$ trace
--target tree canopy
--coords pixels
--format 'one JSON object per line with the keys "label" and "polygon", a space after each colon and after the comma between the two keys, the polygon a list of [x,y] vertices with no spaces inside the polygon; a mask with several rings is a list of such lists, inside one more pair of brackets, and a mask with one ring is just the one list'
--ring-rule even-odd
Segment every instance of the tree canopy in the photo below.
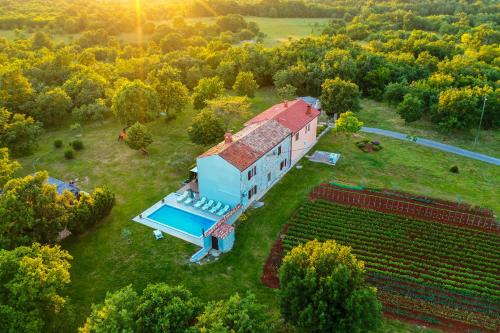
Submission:
{"label": "tree canopy", "polygon": [[188,129],[188,133],[190,140],[194,143],[200,144],[204,145],[213,144],[219,141],[223,138],[225,132],[224,125],[220,117],[216,115],[214,111],[208,109],[204,109],[197,114],[193,119],[192,125]]}
{"label": "tree canopy", "polygon": [[280,286],[279,294],[281,313],[285,320],[301,330],[309,332],[366,332],[377,328],[381,322],[381,306],[377,301],[375,288],[368,286],[365,281],[365,272],[364,263],[356,259],[349,247],[342,246],[331,240],[322,243],[315,240],[292,249],[284,258],[279,272]]}
{"label": "tree canopy", "polygon": [[193,89],[193,104],[196,109],[201,109],[206,106],[207,101],[216,98],[220,96],[224,93],[224,83],[220,78],[216,77],[209,78],[203,78],[199,81],[197,86]]}
{"label": "tree canopy", "polygon": [[150,121],[159,115],[161,106],[160,105],[158,94],[151,86],[147,85],[137,79],[136,81],[126,83],[116,92],[113,98],[112,111],[122,124],[127,125],[131,125],[137,122],[145,123]]}
{"label": "tree canopy", "polygon": [[66,299],[63,295],[63,290],[70,281],[70,262],[72,258],[67,251],[63,250],[58,246],[52,247],[35,243],[29,247],[21,246],[9,251],[0,249],[0,318],[0,332],[26,332],[30,333],[43,332],[48,324],[62,309],[65,305]]}
{"label": "tree canopy", "polygon": [[322,85],[322,93],[320,97],[322,108],[329,116],[333,116],[335,113],[340,114],[349,111],[358,111],[360,108],[360,94],[357,84],[337,78],[335,79],[327,79]]}

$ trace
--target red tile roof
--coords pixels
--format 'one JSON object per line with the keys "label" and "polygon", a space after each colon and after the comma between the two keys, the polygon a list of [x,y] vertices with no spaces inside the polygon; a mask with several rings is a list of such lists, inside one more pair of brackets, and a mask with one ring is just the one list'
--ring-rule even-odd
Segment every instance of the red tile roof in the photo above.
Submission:
{"label": "red tile roof", "polygon": [[289,129],[294,133],[298,132],[314,119],[320,115],[320,111],[312,107],[310,114],[307,114],[307,108],[310,105],[301,99],[296,99],[296,100],[288,102],[286,108],[284,103],[276,104],[253,118],[246,123],[246,125],[254,124],[273,119]]}
{"label": "red tile roof", "polygon": [[218,155],[242,171],[246,169],[285,139],[291,132],[288,128],[282,125],[278,121],[272,120],[267,121],[254,124],[250,124],[240,131],[232,136],[233,142],[227,143],[223,141],[198,157],[201,158],[214,155]]}

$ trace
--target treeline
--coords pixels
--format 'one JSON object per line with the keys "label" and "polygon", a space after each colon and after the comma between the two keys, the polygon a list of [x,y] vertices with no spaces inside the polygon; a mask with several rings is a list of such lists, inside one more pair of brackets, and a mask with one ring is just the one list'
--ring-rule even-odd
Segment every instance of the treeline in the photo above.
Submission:
{"label": "treeline", "polygon": [[370,12],[380,14],[397,10],[405,12],[411,12],[418,16],[454,15],[459,13],[472,14],[484,13],[488,15],[493,15],[497,12],[496,1],[492,0],[482,1],[469,1],[465,2],[460,0],[440,1],[431,0],[413,1],[398,0],[394,1],[348,0],[264,0],[249,1],[229,0],[195,0],[186,6],[186,15],[191,16],[212,16],[232,14],[238,14],[252,16],[292,18],[290,17],[307,17],[344,19],[348,21],[366,11],[366,8],[370,7]]}

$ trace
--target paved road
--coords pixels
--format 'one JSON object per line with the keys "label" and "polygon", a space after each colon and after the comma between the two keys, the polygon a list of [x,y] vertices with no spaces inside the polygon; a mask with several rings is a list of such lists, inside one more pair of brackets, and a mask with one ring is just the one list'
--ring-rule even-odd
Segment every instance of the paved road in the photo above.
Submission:
{"label": "paved road", "polygon": [[[500,159],[496,158],[486,155],[463,149],[453,146],[445,144],[436,141],[420,138],[418,138],[415,143],[425,146],[430,147],[444,151],[481,161],[492,164],[500,166]],[[364,132],[377,134],[385,136],[402,140],[408,140],[407,135],[397,132],[375,128],[367,127],[362,127],[361,131]]]}

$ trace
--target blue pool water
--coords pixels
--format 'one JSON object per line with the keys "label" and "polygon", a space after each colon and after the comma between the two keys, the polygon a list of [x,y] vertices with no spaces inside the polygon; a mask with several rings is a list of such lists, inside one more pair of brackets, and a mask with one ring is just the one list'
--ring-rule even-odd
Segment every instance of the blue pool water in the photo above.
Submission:
{"label": "blue pool water", "polygon": [[202,236],[202,228],[206,231],[217,222],[198,215],[194,214],[166,205],[165,205],[160,208],[148,216],[148,218],[157,222],[174,228],[180,230],[197,237]]}

